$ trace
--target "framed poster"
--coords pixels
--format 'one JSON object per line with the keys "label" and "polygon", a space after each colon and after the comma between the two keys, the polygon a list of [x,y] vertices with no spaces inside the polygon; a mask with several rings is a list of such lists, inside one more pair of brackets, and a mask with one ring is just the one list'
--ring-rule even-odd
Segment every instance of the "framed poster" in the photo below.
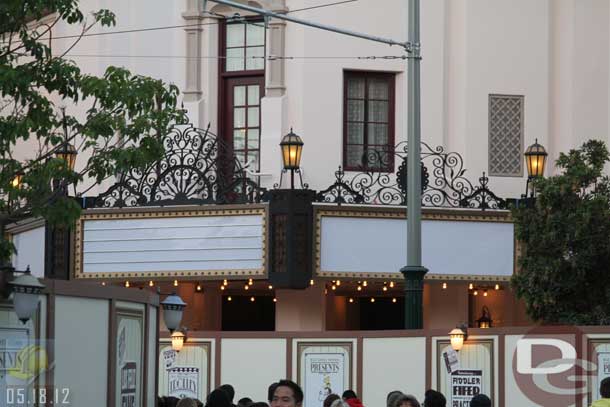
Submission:
{"label": "framed poster", "polygon": [[[468,340],[457,354],[457,360],[451,360],[450,354],[455,354],[448,340],[436,340],[436,384],[437,390],[444,394],[452,407],[468,407],[472,398],[478,394],[485,394],[493,401],[495,397],[495,374],[496,364],[494,358],[494,339],[472,339]],[[448,362],[445,359],[445,354],[447,354]],[[447,362],[452,368],[447,367]]]}
{"label": "framed poster", "polygon": [[298,381],[304,392],[304,407],[319,407],[327,396],[332,393],[340,395],[346,390],[352,388],[352,342],[309,342],[298,344],[298,357],[297,361]]}
{"label": "framed poster", "polygon": [[211,391],[211,383],[210,379],[211,375],[211,341],[203,341],[196,339],[190,339],[184,345],[180,352],[174,351],[171,346],[171,342],[167,339],[160,340],[159,352],[158,391],[160,396],[171,396],[179,398],[187,397],[200,400],[205,400],[206,395]]}
{"label": "framed poster", "polygon": [[610,376],[610,338],[598,337],[600,338],[588,339],[588,353],[590,362],[596,365],[595,371],[596,377],[592,375],[588,377],[587,383],[588,397],[588,401],[587,405],[589,405],[601,398],[600,391],[600,385],[602,380]]}
{"label": "framed poster", "polygon": [[144,333],[143,312],[132,310],[117,310],[116,353],[116,364],[115,405],[122,407],[143,407],[143,402],[142,390],[143,384],[143,367]]}

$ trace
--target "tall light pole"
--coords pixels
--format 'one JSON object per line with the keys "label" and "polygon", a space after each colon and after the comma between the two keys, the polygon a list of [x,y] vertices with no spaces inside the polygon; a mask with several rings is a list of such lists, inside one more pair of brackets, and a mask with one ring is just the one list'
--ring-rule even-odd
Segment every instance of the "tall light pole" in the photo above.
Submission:
{"label": "tall light pole", "polygon": [[[270,18],[274,18],[354,37],[385,44],[401,46],[410,54],[407,58],[408,90],[408,103],[407,107],[408,127],[408,169],[407,192],[407,265],[400,270],[405,278],[405,329],[421,329],[423,325],[423,309],[422,305],[423,289],[423,279],[428,270],[421,265],[421,152],[420,143],[421,139],[420,110],[420,45],[419,0],[408,0],[408,15],[409,38],[407,42],[398,41],[339,28],[305,20],[284,14],[242,4],[232,0],[209,0],[213,2],[248,11]],[[204,10],[208,0],[204,1]]]}
{"label": "tall light pole", "polygon": [[421,81],[420,68],[421,57],[420,52],[420,0],[409,0],[408,16],[409,22],[409,42],[412,46],[412,56],[407,60],[408,90],[408,104],[407,109],[408,127],[407,186],[407,265],[400,270],[405,279],[405,329],[423,329],[423,283],[424,277],[428,270],[422,266],[421,229],[421,107],[420,85]]}

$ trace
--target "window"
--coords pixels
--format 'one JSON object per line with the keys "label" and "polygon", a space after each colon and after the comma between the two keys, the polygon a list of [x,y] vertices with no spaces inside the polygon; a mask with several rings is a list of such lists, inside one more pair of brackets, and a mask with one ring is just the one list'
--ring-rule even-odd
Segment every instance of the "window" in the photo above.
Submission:
{"label": "window", "polygon": [[372,170],[389,172],[393,171],[394,157],[394,75],[386,73],[360,72],[346,72],[344,76],[344,142],[343,161],[345,170]]}
{"label": "window", "polygon": [[265,29],[262,22],[240,23],[226,24],[226,60],[225,71],[228,72],[258,70],[264,69],[265,62],[264,58],[265,52]]}
{"label": "window", "polygon": [[222,24],[221,28],[220,43],[221,55],[227,58],[221,58],[220,73],[220,105],[219,118],[220,130],[219,134],[241,165],[249,167],[253,171],[259,171],[260,151],[260,117],[261,113],[260,100],[264,96],[265,52],[265,28],[262,21],[246,21]]}
{"label": "window", "polygon": [[497,95],[491,94],[489,98],[489,176],[504,176],[521,177],[523,174],[523,139],[524,97],[515,95]]}

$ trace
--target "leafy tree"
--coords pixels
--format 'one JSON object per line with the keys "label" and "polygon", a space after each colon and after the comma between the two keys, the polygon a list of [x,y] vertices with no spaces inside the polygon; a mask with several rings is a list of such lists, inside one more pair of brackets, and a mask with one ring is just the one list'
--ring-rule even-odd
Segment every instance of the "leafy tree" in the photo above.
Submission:
{"label": "leafy tree", "polygon": [[[78,0],[1,0],[0,5],[0,227],[25,215],[43,217],[53,224],[70,225],[79,215],[80,209],[75,200],[68,198],[64,192],[67,186],[88,177],[98,182],[125,169],[142,167],[159,157],[163,151],[159,137],[184,114],[177,106],[178,89],[159,80],[132,74],[124,68],[109,67],[101,78],[83,73],[76,64],[66,58],[66,53],[54,56],[49,41],[51,30],[58,24],[70,24],[82,27],[80,37],[94,26],[114,26],[115,15],[106,9],[85,17],[78,7]],[[79,157],[90,157],[84,165],[73,171],[53,153],[65,143],[69,143],[79,149]],[[38,147],[25,159],[15,156],[16,146],[27,142]],[[5,240],[2,232],[0,236],[0,261],[4,261],[11,255],[12,245]],[[74,116],[60,106],[74,106],[79,104],[87,108],[86,115]],[[53,20],[45,25],[39,21],[45,15]],[[12,182],[22,172],[23,176],[21,185]]]}
{"label": "leafy tree", "polygon": [[574,324],[593,325],[610,323],[610,179],[602,174],[604,166],[610,159],[608,150],[604,142],[591,140],[583,144],[581,148],[560,155],[555,165],[562,171],[559,175],[535,181],[537,196],[534,204],[513,210],[517,237],[524,245],[524,254],[520,262],[521,270],[513,276],[512,284],[518,296],[525,300],[528,313],[534,320],[552,324]]}

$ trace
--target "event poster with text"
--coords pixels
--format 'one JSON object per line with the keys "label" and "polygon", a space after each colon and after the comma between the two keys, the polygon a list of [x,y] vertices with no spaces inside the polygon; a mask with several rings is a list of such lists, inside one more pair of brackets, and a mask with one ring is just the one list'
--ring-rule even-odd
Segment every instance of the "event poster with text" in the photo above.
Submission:
{"label": "event poster with text", "polygon": [[319,407],[327,396],[332,393],[341,395],[345,389],[344,387],[345,369],[345,354],[321,353],[309,353],[305,355],[305,368],[304,384],[305,396],[305,407]]}

